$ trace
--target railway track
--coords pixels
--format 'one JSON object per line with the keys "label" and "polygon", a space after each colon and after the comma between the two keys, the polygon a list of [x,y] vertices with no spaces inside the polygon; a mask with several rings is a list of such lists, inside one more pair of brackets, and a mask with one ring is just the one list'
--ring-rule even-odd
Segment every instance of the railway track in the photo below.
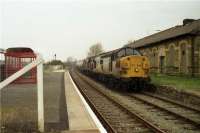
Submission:
{"label": "railway track", "polygon": [[120,102],[120,100],[115,98],[108,94],[104,92],[99,90],[94,84],[92,84],[86,80],[80,75],[79,74],[72,71],[70,73],[73,79],[81,92],[96,114],[101,121],[108,132],[121,133],[135,132],[133,133],[141,132],[150,132],[163,133],[167,130],[161,129],[161,128],[157,126],[152,124],[151,122],[146,120],[131,110],[130,110],[128,106],[126,106]]}
{"label": "railway track", "polygon": [[177,114],[180,115],[180,118],[190,121],[199,128],[200,128],[200,110],[196,108],[185,105],[179,102],[174,101],[151,93],[145,92],[142,93],[144,94],[140,94],[140,96],[144,101],[151,102],[155,105],[162,109],[167,109],[168,111],[169,112],[175,115]]}
{"label": "railway track", "polygon": [[[176,104],[150,95],[142,94],[126,94],[131,97],[129,99],[130,102],[139,104],[142,109],[143,107],[143,110],[147,110],[151,115],[155,114],[161,118],[159,119],[163,119],[163,123],[174,123],[175,127],[171,127],[171,131],[182,132],[186,131],[189,132],[200,132],[200,113],[198,110],[188,107],[184,107],[186,106]],[[155,120],[153,123],[157,123],[159,122]],[[141,113],[139,114],[145,116],[145,114]]]}
{"label": "railway track", "polygon": [[126,107],[131,112],[133,112],[150,123],[159,129],[166,132],[176,132],[180,133],[185,132],[190,133],[200,132],[200,111],[196,108],[194,108],[172,100],[158,96],[154,94],[145,92],[143,93],[131,93],[133,94],[123,92],[115,91],[111,89],[107,89],[104,85],[100,84],[85,76],[81,74],[84,78],[85,82],[87,82],[94,88],[99,88],[98,90],[103,92],[114,98],[116,100],[122,105]]}
{"label": "railway track", "polygon": [[199,113],[200,113],[200,108],[192,107],[180,102],[172,100],[168,98],[164,97],[162,97],[153,93],[147,92],[142,92],[143,94],[148,96],[153,97],[155,98],[163,101],[169,103],[182,107],[193,111]]}

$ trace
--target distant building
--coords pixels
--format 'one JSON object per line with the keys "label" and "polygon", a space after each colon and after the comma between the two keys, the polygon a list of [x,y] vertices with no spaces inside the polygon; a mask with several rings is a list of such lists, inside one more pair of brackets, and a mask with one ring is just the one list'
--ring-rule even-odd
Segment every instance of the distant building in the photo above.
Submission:
{"label": "distant building", "polygon": [[183,21],[183,25],[176,26],[168,29],[149,36],[148,36],[126,45],[124,46],[130,46],[135,48],[139,50],[140,52],[149,57],[151,66],[151,72],[161,73],[172,74],[196,75],[200,75],[200,20],[186,19]]}
{"label": "distant building", "polygon": [[49,71],[53,71],[62,70],[64,69],[64,65],[62,61],[58,60],[53,60],[51,61],[46,63],[45,66],[45,70]]}

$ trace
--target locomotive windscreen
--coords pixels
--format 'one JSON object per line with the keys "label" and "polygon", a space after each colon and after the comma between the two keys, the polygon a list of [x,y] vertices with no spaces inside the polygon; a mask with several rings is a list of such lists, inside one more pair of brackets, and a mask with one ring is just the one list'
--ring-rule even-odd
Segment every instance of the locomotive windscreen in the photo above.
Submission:
{"label": "locomotive windscreen", "polygon": [[126,48],[126,56],[131,55],[141,55],[138,51],[132,48]]}

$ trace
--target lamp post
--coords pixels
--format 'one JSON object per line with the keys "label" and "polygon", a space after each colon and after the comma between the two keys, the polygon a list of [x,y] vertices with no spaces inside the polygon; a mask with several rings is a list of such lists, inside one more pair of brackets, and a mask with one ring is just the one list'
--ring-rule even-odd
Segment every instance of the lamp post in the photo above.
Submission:
{"label": "lamp post", "polygon": [[54,54],[54,60],[56,60],[56,54]]}

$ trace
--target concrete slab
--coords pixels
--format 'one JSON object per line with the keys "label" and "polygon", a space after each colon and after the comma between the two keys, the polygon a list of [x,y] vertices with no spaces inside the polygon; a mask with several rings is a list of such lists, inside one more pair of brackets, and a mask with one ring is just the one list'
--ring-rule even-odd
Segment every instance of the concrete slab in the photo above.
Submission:
{"label": "concrete slab", "polygon": [[76,132],[82,133],[89,132],[94,133],[99,132],[99,130],[94,121],[91,117],[89,113],[83,103],[80,97],[77,92],[68,72],[66,72],[65,75],[65,92],[67,105],[68,115],[69,127],[69,131],[65,131],[62,133],[69,133],[67,132],[74,133],[78,133]]}

